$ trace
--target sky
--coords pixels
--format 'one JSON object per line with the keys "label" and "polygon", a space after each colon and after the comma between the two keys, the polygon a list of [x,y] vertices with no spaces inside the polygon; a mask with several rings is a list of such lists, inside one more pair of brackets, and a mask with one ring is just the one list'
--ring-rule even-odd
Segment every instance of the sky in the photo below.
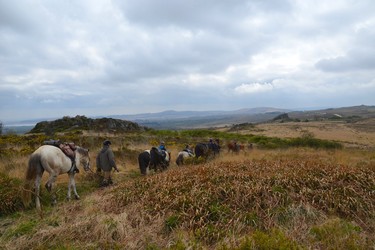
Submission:
{"label": "sky", "polygon": [[375,0],[235,0],[134,0],[0,0],[0,121],[12,121],[29,119],[83,115],[90,117],[97,116],[161,112],[167,110],[186,111],[235,110],[244,108],[267,107],[298,109],[337,107],[375,104]]}

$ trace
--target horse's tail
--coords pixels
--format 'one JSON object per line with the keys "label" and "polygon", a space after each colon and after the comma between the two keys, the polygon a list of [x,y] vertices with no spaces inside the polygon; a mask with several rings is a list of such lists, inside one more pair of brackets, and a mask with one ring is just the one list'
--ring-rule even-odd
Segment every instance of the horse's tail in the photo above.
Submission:
{"label": "horse's tail", "polygon": [[33,190],[32,189],[33,184],[37,174],[37,170],[41,163],[40,160],[40,155],[38,154],[32,154],[29,159],[28,166],[25,178],[24,186],[22,192],[22,200],[25,207],[28,207],[31,202],[32,194]]}
{"label": "horse's tail", "polygon": [[184,157],[182,153],[179,153],[177,159],[176,160],[176,164],[179,166],[183,164],[183,161]]}
{"label": "horse's tail", "polygon": [[140,170],[142,175],[146,175],[147,171],[147,168],[150,162],[150,155],[147,151],[143,151],[145,152],[140,153],[138,157],[138,161]]}

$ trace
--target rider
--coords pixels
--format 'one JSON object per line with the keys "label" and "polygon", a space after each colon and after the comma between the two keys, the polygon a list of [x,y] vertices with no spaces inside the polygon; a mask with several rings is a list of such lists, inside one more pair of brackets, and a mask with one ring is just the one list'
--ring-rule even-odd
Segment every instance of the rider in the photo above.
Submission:
{"label": "rider", "polygon": [[214,139],[210,138],[209,140],[208,147],[210,149],[215,153],[213,154],[218,154],[220,150],[219,139],[212,140]]}
{"label": "rider", "polygon": [[159,151],[162,155],[163,159],[165,160],[167,152],[167,150],[165,146],[165,142],[163,141],[161,141],[159,147],[158,146]]}
{"label": "rider", "polygon": [[167,151],[166,147],[165,146],[165,142],[163,141],[161,141],[159,146],[159,150]]}

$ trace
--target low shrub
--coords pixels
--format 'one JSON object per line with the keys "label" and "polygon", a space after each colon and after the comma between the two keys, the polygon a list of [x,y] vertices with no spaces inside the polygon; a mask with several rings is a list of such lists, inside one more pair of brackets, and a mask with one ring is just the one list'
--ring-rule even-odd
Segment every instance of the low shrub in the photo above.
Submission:
{"label": "low shrub", "polygon": [[358,226],[354,224],[339,218],[333,218],[319,225],[313,226],[310,230],[310,234],[312,243],[317,245],[321,248],[328,249],[371,249],[371,246],[361,234],[362,229]]}
{"label": "low shrub", "polygon": [[8,177],[5,173],[0,173],[0,216],[4,216],[3,215],[12,213],[19,210],[23,208],[23,204],[21,198],[21,186],[22,184],[20,180],[18,179]]}

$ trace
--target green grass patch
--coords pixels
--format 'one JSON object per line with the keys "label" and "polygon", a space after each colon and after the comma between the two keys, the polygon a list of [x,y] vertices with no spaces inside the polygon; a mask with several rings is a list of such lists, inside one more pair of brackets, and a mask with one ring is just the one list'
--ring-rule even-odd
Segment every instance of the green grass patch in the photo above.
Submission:
{"label": "green grass patch", "polygon": [[264,250],[291,249],[303,249],[303,247],[285,235],[285,233],[279,229],[273,229],[269,232],[265,232],[257,230],[249,237],[246,237],[240,245],[236,250],[249,250],[251,249]]}
{"label": "green grass patch", "polygon": [[313,243],[320,246],[320,248],[327,249],[370,249],[371,247],[368,241],[361,236],[362,229],[358,226],[339,218],[334,218],[326,221],[322,224],[312,227],[310,231],[311,238]]}
{"label": "green grass patch", "polygon": [[165,221],[165,227],[168,232],[172,231],[174,229],[181,223],[180,218],[180,216],[178,215],[172,215],[168,217]]}
{"label": "green grass patch", "polygon": [[36,220],[31,220],[27,221],[24,221],[20,223],[15,227],[9,230],[5,233],[5,238],[9,239],[14,237],[18,237],[23,235],[30,234],[32,233],[37,225],[38,224]]}

